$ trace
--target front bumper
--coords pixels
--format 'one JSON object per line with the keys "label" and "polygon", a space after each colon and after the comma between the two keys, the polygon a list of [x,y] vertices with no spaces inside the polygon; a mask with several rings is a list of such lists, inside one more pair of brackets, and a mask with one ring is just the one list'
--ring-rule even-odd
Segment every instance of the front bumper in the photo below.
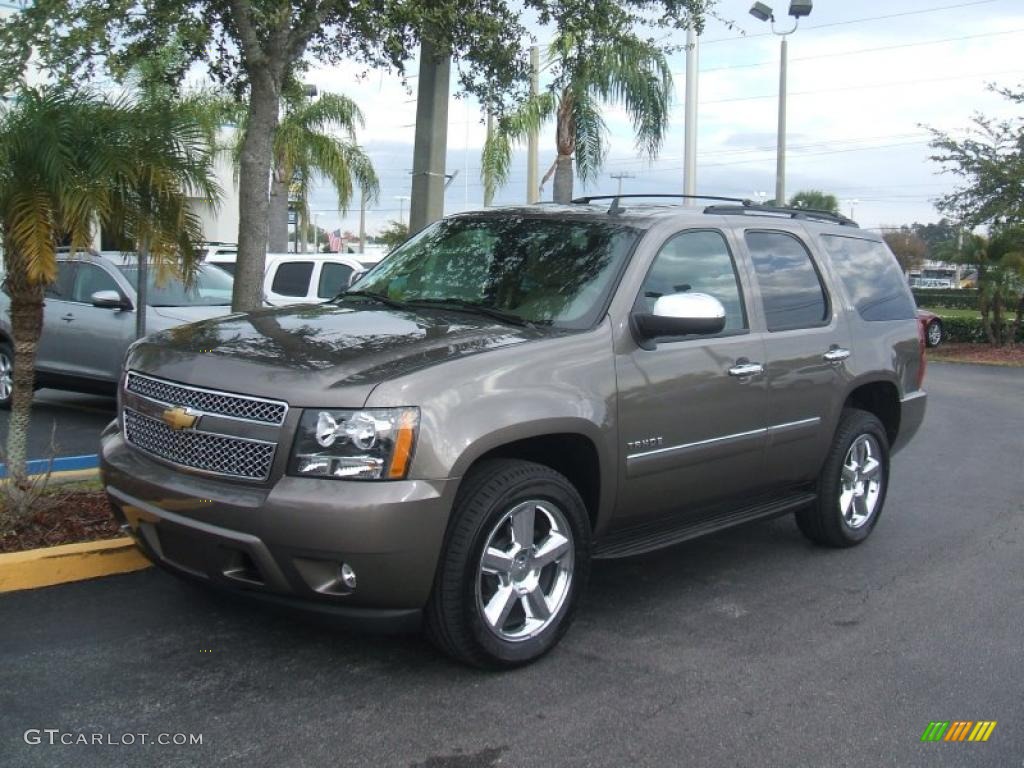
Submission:
{"label": "front bumper", "polygon": [[[127,445],[114,422],[102,433],[99,471],[116,516],[147,557],[167,569],[220,587],[276,602],[338,615],[364,624],[398,628],[415,624],[430,593],[456,486],[452,480],[361,482],[283,476],[268,484],[239,483],[193,474],[153,460]],[[354,569],[357,585],[351,590],[338,575],[342,562]]]}

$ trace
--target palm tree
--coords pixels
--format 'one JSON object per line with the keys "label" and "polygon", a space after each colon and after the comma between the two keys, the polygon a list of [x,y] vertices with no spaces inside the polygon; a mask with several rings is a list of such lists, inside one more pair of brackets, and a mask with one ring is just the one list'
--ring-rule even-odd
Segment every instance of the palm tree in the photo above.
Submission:
{"label": "palm tree", "polygon": [[820,190],[810,189],[797,192],[789,201],[789,206],[834,213],[839,214],[839,206],[838,199],[834,195],[826,193]]}
{"label": "palm tree", "polygon": [[0,116],[0,233],[3,243],[5,273],[3,287],[9,296],[13,343],[13,390],[5,459],[10,479],[5,493],[9,513],[26,514],[34,498],[26,470],[26,442],[33,388],[36,351],[42,328],[44,288],[56,278],[56,246],[65,239],[74,251],[89,248],[96,223],[113,229],[134,245],[145,243],[157,270],[164,273],[176,271],[188,280],[194,269],[196,246],[202,237],[200,222],[186,204],[189,196],[219,197],[219,189],[210,179],[210,151],[201,128],[169,110],[161,110],[86,92],[47,87],[21,89]]}
{"label": "palm tree", "polygon": [[550,119],[555,117],[557,159],[542,181],[542,186],[554,172],[553,197],[555,202],[566,203],[572,200],[574,171],[585,182],[593,178],[601,168],[607,152],[607,129],[601,113],[602,105],[621,105],[632,120],[638,149],[652,160],[660,150],[667,127],[672,90],[672,78],[667,60],[661,48],[628,32],[608,41],[589,40],[570,32],[562,32],[548,48],[548,66],[554,73],[553,81],[547,90],[530,98],[516,110],[501,117],[494,130],[489,132],[482,154],[482,178],[488,199],[507,181],[513,145],[522,141]]}
{"label": "palm tree", "polygon": [[[352,100],[343,95],[326,93],[314,99],[294,90],[285,97],[285,111],[276,131],[273,148],[274,160],[270,190],[269,235],[268,248],[271,252],[285,252],[288,244],[288,209],[290,197],[298,201],[298,223],[300,232],[306,232],[311,224],[308,203],[311,184],[317,174],[324,176],[336,190],[340,211],[346,211],[352,199],[354,186],[359,186],[367,201],[376,200],[379,189],[379,182],[369,157],[356,142],[355,130],[365,124],[362,112]],[[239,131],[235,154],[237,168],[245,133],[244,122]]]}

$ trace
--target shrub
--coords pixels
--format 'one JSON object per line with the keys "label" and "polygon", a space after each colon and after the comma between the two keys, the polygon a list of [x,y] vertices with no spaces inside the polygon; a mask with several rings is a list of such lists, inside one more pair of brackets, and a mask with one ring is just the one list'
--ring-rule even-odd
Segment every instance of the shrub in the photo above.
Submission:
{"label": "shrub", "polygon": [[917,288],[911,289],[918,306],[936,307],[958,309],[979,310],[979,300],[977,292],[973,290],[941,289],[922,289]]}
{"label": "shrub", "polygon": [[[981,320],[977,318],[942,318],[944,341],[953,342],[976,343],[987,343],[988,340],[984,332]],[[1024,326],[1018,330],[1016,342],[1024,342]],[[1005,325],[1012,325],[1012,320]]]}

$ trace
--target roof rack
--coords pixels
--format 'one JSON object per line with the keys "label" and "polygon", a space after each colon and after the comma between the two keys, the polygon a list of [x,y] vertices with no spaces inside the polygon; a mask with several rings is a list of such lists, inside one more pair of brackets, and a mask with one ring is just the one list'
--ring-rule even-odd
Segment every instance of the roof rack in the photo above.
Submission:
{"label": "roof rack", "polygon": [[760,215],[784,217],[830,223],[859,228],[857,222],[841,214],[823,210],[781,206],[772,206],[750,203],[739,206],[715,205],[705,207],[704,212],[708,214],[729,215]]}
{"label": "roof rack", "polygon": [[742,205],[753,205],[752,201],[739,198],[703,195],[669,194],[653,193],[655,194],[630,194],[608,195],[589,196],[574,198],[571,203],[578,204],[587,204],[599,200],[613,200],[612,208],[616,208],[619,199],[652,198],[689,199],[700,200],[712,200],[716,201],[738,203]]}
{"label": "roof rack", "polygon": [[656,193],[652,194],[631,194],[586,196],[573,199],[573,204],[588,204],[594,201],[605,200],[612,200],[607,213],[611,215],[619,215],[627,210],[619,204],[622,199],[653,198],[661,198],[687,200],[709,200],[721,203],[731,203],[735,205],[710,205],[704,209],[704,213],[724,215],[729,214],[774,216],[833,223],[842,226],[860,227],[855,221],[838,213],[815,209],[765,205],[746,199],[707,195],[667,194]]}

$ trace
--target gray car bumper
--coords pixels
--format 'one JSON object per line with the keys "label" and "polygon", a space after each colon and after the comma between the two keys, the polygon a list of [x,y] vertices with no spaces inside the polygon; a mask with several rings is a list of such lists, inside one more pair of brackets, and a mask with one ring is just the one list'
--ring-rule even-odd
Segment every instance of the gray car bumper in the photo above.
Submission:
{"label": "gray car bumper", "polygon": [[[416,481],[360,482],[282,477],[267,487],[197,476],[150,459],[128,446],[114,424],[102,435],[101,476],[118,519],[150,559],[171,571],[256,597],[346,617],[367,624],[408,626],[415,623],[429,596],[456,485],[451,481]],[[354,570],[357,585],[352,589],[339,577],[342,562]]]}
{"label": "gray car bumper", "polygon": [[899,431],[896,439],[891,448],[892,453],[895,453],[903,448],[916,434],[924,420],[927,402],[927,395],[923,389],[903,397],[901,401],[901,407]]}

